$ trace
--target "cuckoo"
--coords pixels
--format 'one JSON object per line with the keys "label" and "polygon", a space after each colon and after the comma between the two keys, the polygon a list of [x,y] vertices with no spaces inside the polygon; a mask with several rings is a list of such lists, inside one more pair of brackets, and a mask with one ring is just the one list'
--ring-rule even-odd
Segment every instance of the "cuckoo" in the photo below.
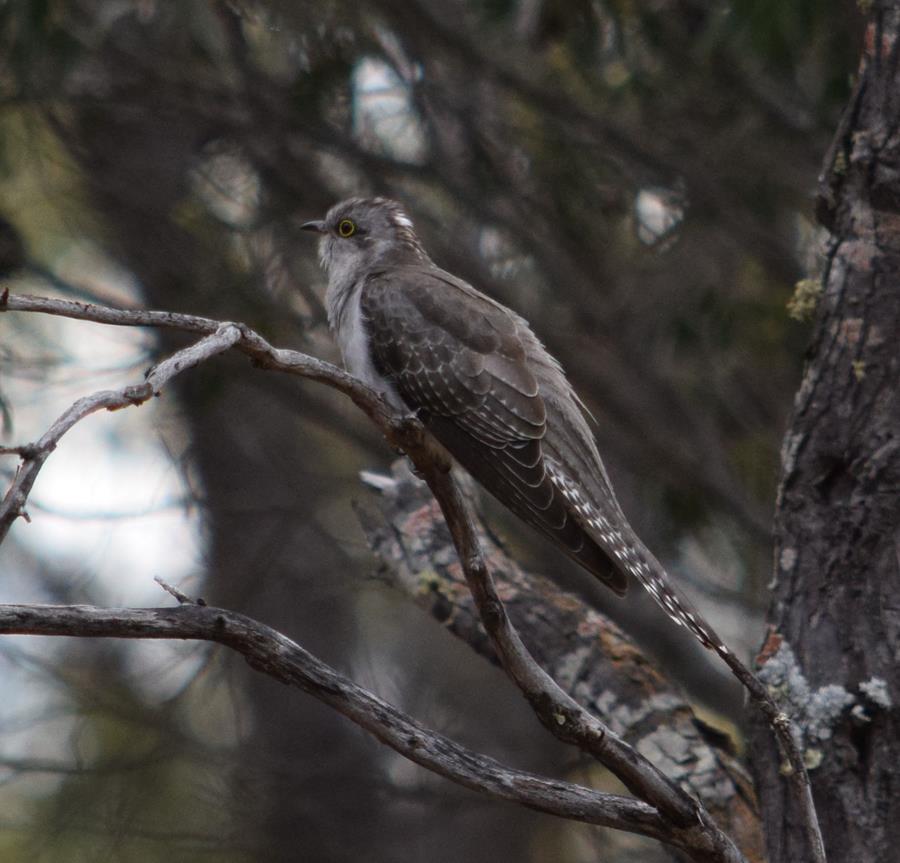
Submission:
{"label": "cuckoo", "polygon": [[711,627],[672,584],[664,569],[631,528],[616,498],[585,416],[586,410],[567,379],[559,362],[550,355],[522,317],[435,264],[426,252],[401,204],[385,198],[352,198],[332,207],[323,220],[308,222],[301,227],[319,234],[319,258],[328,280],[326,299],[328,318],[348,371],[383,395],[397,409],[415,413],[455,460],[498,500],[619,595],[625,594],[630,575],[638,580],[677,624],[687,627],[707,647],[721,653],[729,652]]}

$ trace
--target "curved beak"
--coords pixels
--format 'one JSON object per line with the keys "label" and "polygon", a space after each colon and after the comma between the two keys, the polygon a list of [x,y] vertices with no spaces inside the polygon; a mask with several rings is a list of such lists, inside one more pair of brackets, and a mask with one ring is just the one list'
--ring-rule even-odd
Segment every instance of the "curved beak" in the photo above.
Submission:
{"label": "curved beak", "polygon": [[322,221],[317,220],[307,222],[301,225],[301,229],[322,234],[326,232],[325,223]]}

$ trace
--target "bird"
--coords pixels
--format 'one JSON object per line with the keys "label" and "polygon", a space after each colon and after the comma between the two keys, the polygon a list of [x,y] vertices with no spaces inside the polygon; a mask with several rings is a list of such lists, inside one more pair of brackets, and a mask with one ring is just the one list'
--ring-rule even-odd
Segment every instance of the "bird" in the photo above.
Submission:
{"label": "bird", "polygon": [[418,416],[429,432],[478,483],[516,515],[616,593],[624,596],[631,578],[641,583],[674,622],[688,629],[704,646],[724,656],[729,651],[711,626],[674,585],[667,572],[632,529],[616,497],[587,420],[588,413],[556,359],[547,350],[523,317],[434,263],[416,233],[412,221],[400,203],[385,197],[354,197],[333,205],[323,219],[303,223],[302,229],[319,234],[319,260],[328,280],[325,298],[328,319],[347,371],[379,393],[395,409]]}

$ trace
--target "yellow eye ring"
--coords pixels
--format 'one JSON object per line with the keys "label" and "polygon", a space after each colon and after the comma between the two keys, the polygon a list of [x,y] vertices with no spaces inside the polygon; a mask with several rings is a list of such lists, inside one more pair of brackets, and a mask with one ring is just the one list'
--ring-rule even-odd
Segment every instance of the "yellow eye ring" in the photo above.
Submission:
{"label": "yellow eye ring", "polygon": [[339,236],[343,238],[350,238],[357,230],[355,223],[349,219],[342,219],[339,223],[337,229]]}

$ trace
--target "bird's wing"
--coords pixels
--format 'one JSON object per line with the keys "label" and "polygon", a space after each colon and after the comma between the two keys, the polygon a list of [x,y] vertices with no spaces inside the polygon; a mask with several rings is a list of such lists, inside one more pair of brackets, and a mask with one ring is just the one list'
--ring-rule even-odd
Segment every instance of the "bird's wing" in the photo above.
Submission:
{"label": "bird's wing", "polygon": [[361,294],[361,309],[374,363],[379,372],[392,381],[408,407],[418,410],[430,431],[484,487],[521,518],[543,532],[617,592],[625,593],[626,576],[574,515],[571,504],[552,475],[543,447],[547,430],[547,407],[540,388],[541,369],[529,366],[529,343],[523,337],[521,319],[458,279],[432,266],[395,267],[369,275]]}

